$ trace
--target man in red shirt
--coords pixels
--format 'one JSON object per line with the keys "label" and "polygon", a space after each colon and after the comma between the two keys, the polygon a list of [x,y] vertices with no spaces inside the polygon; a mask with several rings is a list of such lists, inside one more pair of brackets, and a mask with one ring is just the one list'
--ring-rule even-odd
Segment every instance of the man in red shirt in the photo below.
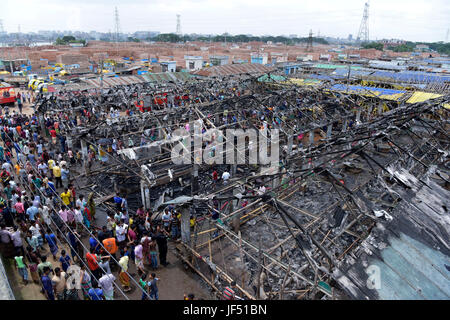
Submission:
{"label": "man in red shirt", "polygon": [[212,173],[213,185],[215,188],[218,178],[218,174],[216,170]]}
{"label": "man in red shirt", "polygon": [[94,248],[92,248],[91,247],[90,252],[86,253],[86,260],[89,268],[93,275],[95,279],[92,280],[95,282],[100,278],[102,274],[102,272],[98,264],[101,258],[94,253]]}
{"label": "man in red shirt", "polygon": [[55,144],[56,144],[57,140],[56,137],[57,139],[57,135],[56,130],[52,127],[51,126],[50,133],[50,134],[52,138],[52,143]]}

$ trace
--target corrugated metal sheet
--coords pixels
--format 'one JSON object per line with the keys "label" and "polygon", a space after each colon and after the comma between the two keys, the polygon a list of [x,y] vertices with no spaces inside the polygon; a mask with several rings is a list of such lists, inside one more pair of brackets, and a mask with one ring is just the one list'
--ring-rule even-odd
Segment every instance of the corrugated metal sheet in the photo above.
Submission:
{"label": "corrugated metal sheet", "polygon": [[[103,86],[104,88],[116,86],[121,85],[128,85],[138,83],[142,83],[147,82],[140,76],[124,76],[120,77],[104,77],[103,80]],[[100,78],[96,78],[94,79],[88,79],[84,80],[85,82],[94,87],[100,88],[101,84],[101,80]]]}
{"label": "corrugated metal sheet", "polygon": [[[344,68],[348,70],[348,66],[346,65],[342,65],[324,64],[315,64],[311,67],[315,68],[324,69],[340,69]],[[349,67],[353,70],[358,70],[362,68],[358,66],[357,66],[351,66]]]}
{"label": "corrugated metal sheet", "polygon": [[265,73],[273,71],[274,69],[273,67],[269,67],[259,64],[228,64],[230,65],[216,66],[206,68],[196,71],[192,72],[193,75],[206,76],[210,77],[215,76],[224,76],[240,74],[246,74],[244,73],[252,74]]}
{"label": "corrugated metal sheet", "polygon": [[320,80],[312,79],[303,79],[295,78],[291,78],[285,83],[287,83],[304,86],[305,85],[311,85],[311,86],[320,84],[321,82]]}
{"label": "corrugated metal sheet", "polygon": [[441,83],[446,82],[450,82],[450,76],[442,76],[430,73],[422,72],[399,72],[377,71],[371,75],[376,78],[386,79],[390,79],[398,81],[413,82],[425,83],[430,82]]}
{"label": "corrugated metal sheet", "polygon": [[266,74],[258,78],[258,81],[261,82],[281,82],[286,80],[286,78],[282,76],[276,75],[272,75],[271,73],[270,78],[268,74]]}
{"label": "corrugated metal sheet", "polygon": [[410,103],[414,103],[423,102],[430,99],[434,99],[442,96],[441,94],[437,94],[419,91],[417,91],[413,93],[413,95],[405,102]]}
{"label": "corrugated metal sheet", "polygon": [[156,82],[158,83],[162,82],[177,81],[182,81],[182,82],[190,80],[192,77],[192,75],[186,72],[166,72],[164,73],[150,73],[142,75],[143,78],[148,82]]}
{"label": "corrugated metal sheet", "polygon": [[403,200],[391,213],[392,219],[386,221],[380,220],[367,239],[365,239],[354,253],[352,258],[346,260],[340,271],[334,274],[336,281],[340,283],[343,289],[354,299],[396,299],[411,300],[415,299],[424,300],[450,300],[450,294],[450,222],[447,209],[450,205],[450,192],[431,180],[427,180],[427,187],[423,185],[416,177],[403,168],[396,169],[391,167],[387,170],[402,181],[407,186],[395,185],[391,191],[399,195]]}
{"label": "corrugated metal sheet", "polygon": [[387,89],[372,87],[361,86],[351,85],[349,86],[341,84],[337,84],[333,86],[332,85],[331,90],[340,91],[344,91],[350,93],[358,94],[366,96],[374,96],[378,97],[382,99],[390,100],[399,101],[407,91],[399,90]]}

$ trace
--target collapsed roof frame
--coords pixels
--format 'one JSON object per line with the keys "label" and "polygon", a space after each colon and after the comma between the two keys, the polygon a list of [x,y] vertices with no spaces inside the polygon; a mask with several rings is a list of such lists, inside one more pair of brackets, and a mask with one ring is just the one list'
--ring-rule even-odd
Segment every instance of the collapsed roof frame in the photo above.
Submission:
{"label": "collapsed roof frame", "polygon": [[[221,218],[223,224],[204,219],[205,223],[192,233],[193,243],[184,243],[179,257],[201,274],[203,279],[219,292],[221,281],[237,279],[239,273],[229,271],[225,257],[217,259],[217,255],[224,252],[221,240],[224,236],[240,253],[240,261],[247,259],[259,263],[262,267],[256,276],[244,264],[240,274],[249,273],[252,279],[250,283],[241,279],[239,287],[248,298],[282,298],[286,291],[303,296],[315,297],[317,292],[332,298],[333,294],[328,285],[334,280],[332,268],[338,269],[341,260],[351,252],[353,246],[366,237],[377,218],[361,205],[364,195],[359,191],[380,180],[380,175],[391,163],[412,161],[427,169],[443,156],[439,150],[448,150],[448,136],[443,126],[447,125],[448,111],[440,107],[449,97],[443,97],[430,102],[408,105],[391,103],[392,110],[384,112],[378,108],[381,101],[377,98],[358,97],[354,100],[354,95],[336,94],[323,88],[270,88],[270,86],[252,83],[249,94],[208,103],[203,103],[176,110],[163,110],[137,116],[135,120],[148,123],[150,114],[154,119],[149,123],[162,131],[161,140],[166,139],[169,126],[162,123],[168,112],[190,121],[207,120],[212,108],[213,115],[221,114],[226,107],[229,113],[243,116],[243,122],[221,125],[229,128],[235,125],[249,127],[260,124],[242,114],[243,109],[254,109],[263,110],[269,104],[274,104],[282,98],[288,101],[289,110],[302,112],[306,116],[300,121],[294,120],[286,123],[280,140],[282,145],[292,144],[291,137],[301,132],[310,137],[320,133],[320,128],[333,126],[334,131],[321,141],[311,143],[307,148],[292,155],[290,151],[284,155],[285,170],[271,175],[243,176],[224,188],[213,193],[221,201],[227,202],[238,201],[233,209],[239,206],[240,199],[229,193],[230,189],[246,186],[255,191],[263,178],[267,185],[280,177],[284,183],[276,182],[270,193],[270,198],[263,196],[257,197],[243,209],[231,210]],[[309,212],[289,203],[289,199],[300,190],[307,189],[305,182],[329,184],[338,199],[319,214]],[[245,225],[237,232],[233,231],[237,226],[227,222],[235,220],[239,225],[259,219],[269,226],[282,228],[278,216],[282,218],[284,225],[291,234],[267,249],[247,238]],[[370,167],[369,179],[352,189],[347,188],[333,171],[339,166],[346,166],[356,171],[361,169],[350,164],[358,159]],[[338,207],[344,207],[347,212],[341,218],[339,231],[331,239],[332,229],[325,232],[318,228],[331,217],[326,214]],[[337,258],[326,252],[344,233],[356,239],[340,250]],[[278,294],[263,291],[263,285],[271,277],[282,281],[282,290]],[[94,144],[96,137],[95,131],[102,127],[118,127],[122,124],[109,124],[105,122],[86,129],[92,137],[77,136]],[[295,264],[289,256],[296,251],[295,246],[303,247],[305,262],[298,268],[292,268]],[[392,151],[395,157],[382,165],[373,154],[387,151],[383,147]],[[294,213],[311,219],[302,224],[298,221],[292,226],[286,217],[291,218]],[[414,145],[396,143],[396,136],[399,132],[409,137]],[[117,158],[118,167],[130,169],[130,160]],[[419,122],[424,129],[420,135],[410,128]],[[434,156],[427,164],[423,158],[423,147],[428,147],[426,154]],[[167,153],[162,153],[157,161],[168,164]],[[283,247],[290,246],[290,251],[285,249],[277,257],[272,253]],[[303,106],[296,106],[298,96],[306,100]],[[441,140],[429,131],[430,127],[445,139]],[[357,227],[363,227],[367,230],[360,234],[353,231]],[[286,289],[293,281],[298,284],[298,288]],[[190,202],[189,206],[206,200],[195,199]],[[352,120],[360,124],[350,128],[348,123]],[[250,289],[257,284],[259,288],[252,294]],[[315,250],[312,254],[308,254],[305,247]],[[309,104],[319,97],[315,107]],[[333,166],[323,167],[323,163],[333,163]],[[333,103],[338,106],[331,114]],[[218,231],[223,232],[218,236],[211,236]],[[140,130],[129,135],[140,135]],[[209,110],[206,116],[200,110]],[[367,200],[362,202],[367,206],[371,202]],[[350,163],[344,163],[344,159],[351,159]],[[121,134],[116,132],[113,136],[117,138]],[[369,106],[365,110],[361,102]],[[301,124],[301,128],[289,124]],[[376,116],[372,113],[375,104]],[[145,180],[141,173],[134,172]],[[280,237],[273,231],[275,239]],[[217,209],[208,204],[212,211]],[[220,117],[215,119],[221,124]],[[310,165],[305,159],[311,159]],[[342,105],[342,98],[347,101]],[[176,122],[173,127],[180,126]],[[350,223],[344,224],[350,218]],[[218,261],[223,265],[212,262]]]}

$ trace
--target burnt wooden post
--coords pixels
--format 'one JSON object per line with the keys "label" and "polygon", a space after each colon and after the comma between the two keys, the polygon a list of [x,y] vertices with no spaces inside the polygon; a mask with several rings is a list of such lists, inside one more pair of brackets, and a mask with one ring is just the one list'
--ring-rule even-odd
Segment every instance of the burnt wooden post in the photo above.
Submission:
{"label": "burnt wooden post", "polygon": [[190,210],[187,206],[183,206],[181,209],[181,241],[185,244],[190,247],[191,245],[190,223]]}

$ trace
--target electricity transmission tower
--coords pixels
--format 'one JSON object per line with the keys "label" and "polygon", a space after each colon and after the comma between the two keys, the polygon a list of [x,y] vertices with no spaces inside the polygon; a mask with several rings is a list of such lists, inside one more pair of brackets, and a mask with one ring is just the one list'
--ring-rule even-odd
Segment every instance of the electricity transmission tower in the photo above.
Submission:
{"label": "electricity transmission tower", "polygon": [[115,7],[114,22],[114,40],[115,42],[119,42],[120,26],[119,15],[117,7]]}
{"label": "electricity transmission tower", "polygon": [[311,28],[307,42],[306,51],[308,52],[312,52],[313,50],[312,45],[313,47],[313,35],[312,30]]}
{"label": "electricity transmission tower", "polygon": [[369,2],[366,2],[365,4],[363,16],[358,33],[357,38],[357,42],[363,41],[364,42],[368,42],[369,40],[369,29],[368,25],[369,11]]}
{"label": "electricity transmission tower", "polygon": [[119,48],[119,44],[120,36],[119,37],[120,31],[120,26],[119,15],[117,7],[115,7],[114,22],[114,40],[116,48],[116,55],[118,55]]}
{"label": "electricity transmission tower", "polygon": [[176,33],[177,35],[181,36],[181,24],[180,17],[182,17],[178,14],[175,16],[177,16],[177,20]]}

